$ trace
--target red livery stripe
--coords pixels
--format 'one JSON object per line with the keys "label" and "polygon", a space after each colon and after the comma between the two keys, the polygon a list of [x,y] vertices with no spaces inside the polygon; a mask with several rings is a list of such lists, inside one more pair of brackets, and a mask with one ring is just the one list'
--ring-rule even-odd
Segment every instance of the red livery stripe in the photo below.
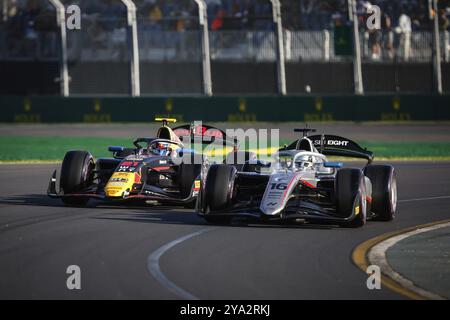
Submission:
{"label": "red livery stripe", "polygon": [[307,186],[314,189],[315,188],[317,188],[315,186],[308,182],[304,180],[301,180],[302,183]]}
{"label": "red livery stripe", "polygon": [[151,169],[157,171],[169,170],[170,168],[170,166],[166,166],[162,167],[155,167]]}

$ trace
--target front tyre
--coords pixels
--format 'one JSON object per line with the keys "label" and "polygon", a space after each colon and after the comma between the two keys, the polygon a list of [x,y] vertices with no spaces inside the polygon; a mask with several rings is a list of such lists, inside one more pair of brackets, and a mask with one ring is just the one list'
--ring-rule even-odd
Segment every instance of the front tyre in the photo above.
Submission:
{"label": "front tyre", "polygon": [[231,204],[234,185],[234,181],[237,171],[235,167],[230,165],[218,164],[220,165],[212,165],[208,172],[205,184],[203,199],[203,206],[206,210],[204,217],[208,222],[215,223],[226,223],[230,221],[230,218],[221,216],[214,216],[214,213],[209,213],[212,212],[227,209]]}
{"label": "front tyre", "polygon": [[233,151],[228,154],[224,162],[226,164],[234,166],[237,170],[238,171],[242,171],[244,167],[244,165],[250,161],[256,161],[257,157],[256,153],[252,152],[244,151]]}
{"label": "front tyre", "polygon": [[[66,153],[63,161],[61,171],[60,185],[64,194],[76,193],[81,191],[91,185],[93,181],[93,171],[95,167],[93,156],[89,152],[83,151],[70,151]],[[63,197],[62,200],[66,205],[81,206],[86,205],[89,199],[81,197],[72,197]]]}
{"label": "front tyre", "polygon": [[193,186],[195,180],[199,177],[201,170],[201,161],[200,164],[188,164],[182,163],[179,168],[179,183],[180,191],[182,198],[186,198],[190,196]]}
{"label": "front tyre", "polygon": [[395,169],[389,165],[369,165],[364,170],[365,175],[371,180],[372,186],[372,201],[371,210],[375,215],[374,220],[383,221],[390,221],[394,219],[396,213],[397,201],[397,186]]}
{"label": "front tyre", "polygon": [[342,169],[338,171],[336,178],[335,193],[337,213],[340,218],[348,218],[353,217],[353,219],[340,224],[345,227],[352,227],[354,228],[363,226],[366,222],[367,212],[366,193],[365,189],[364,176],[362,171],[358,169]]}

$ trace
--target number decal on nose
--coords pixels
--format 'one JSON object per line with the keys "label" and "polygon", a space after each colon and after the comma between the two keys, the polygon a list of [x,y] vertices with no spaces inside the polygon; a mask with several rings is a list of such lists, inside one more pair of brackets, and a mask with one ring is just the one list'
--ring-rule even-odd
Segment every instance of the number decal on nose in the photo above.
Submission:
{"label": "number decal on nose", "polygon": [[286,190],[287,188],[287,184],[285,183],[272,183],[271,186],[271,190]]}

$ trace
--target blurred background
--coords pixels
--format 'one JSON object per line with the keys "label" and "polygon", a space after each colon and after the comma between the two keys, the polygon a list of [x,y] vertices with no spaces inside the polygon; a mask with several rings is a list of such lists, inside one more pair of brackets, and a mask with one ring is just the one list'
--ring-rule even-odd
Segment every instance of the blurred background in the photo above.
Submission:
{"label": "blurred background", "polygon": [[[353,94],[362,80],[363,93],[435,93],[450,92],[450,19],[450,0],[439,0],[437,11],[430,0],[388,0],[355,1],[360,52],[356,57],[355,38],[350,9],[352,0],[281,0],[281,33],[277,32],[277,24],[273,17],[273,6],[270,0],[206,0],[209,49],[210,80],[213,95],[266,95]],[[202,49],[203,37],[198,5],[192,0],[135,0],[136,11],[137,43],[140,95],[201,95],[205,93],[205,57]],[[130,77],[133,48],[132,33],[127,17],[127,6],[120,0],[61,0],[65,6],[78,5],[81,15],[81,29],[66,30],[68,95],[130,95],[132,91]],[[55,7],[49,0],[1,0],[0,39],[0,95],[62,95],[61,65],[64,61],[61,52],[61,29],[58,25]],[[367,29],[368,10],[374,4],[381,8],[381,30]],[[280,89],[279,63],[283,64],[285,92]],[[355,72],[355,63],[360,63],[361,73]],[[440,48],[439,57],[436,56],[436,38]],[[436,57],[440,61],[440,70],[436,70]],[[434,16],[438,16],[438,29],[434,23]],[[441,89],[437,81],[441,77]]]}
{"label": "blurred background", "polygon": [[[381,157],[450,158],[450,0],[280,0],[0,0],[0,146],[4,152],[0,161],[29,159],[48,160],[60,159],[69,148],[96,150],[96,155],[105,155],[104,147],[114,138],[117,144],[127,144],[138,135],[153,135],[158,124],[150,124],[155,117],[174,117],[180,122],[200,120],[226,128],[282,128],[280,138],[283,144],[293,139],[292,129],[308,123],[324,132],[346,135],[372,148]],[[372,28],[373,12],[379,12],[379,28]]]}

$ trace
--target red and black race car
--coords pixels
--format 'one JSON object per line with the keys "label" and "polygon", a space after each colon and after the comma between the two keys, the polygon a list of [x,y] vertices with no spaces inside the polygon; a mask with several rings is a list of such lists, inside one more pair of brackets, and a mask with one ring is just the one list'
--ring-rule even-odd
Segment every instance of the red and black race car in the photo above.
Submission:
{"label": "red and black race car", "polygon": [[95,160],[91,153],[84,151],[70,151],[66,153],[62,164],[58,192],[56,187],[57,181],[56,169],[50,180],[47,193],[51,198],[61,198],[66,205],[85,206],[90,198],[109,200],[141,200],[146,203],[179,205],[194,207],[200,186],[202,169],[207,170],[207,162],[202,152],[197,153],[191,148],[185,147],[193,142],[204,144],[219,143],[236,145],[236,141],[227,137],[224,131],[207,125],[188,124],[171,129],[167,123],[177,121],[174,119],[155,119],[162,122],[155,138],[138,138],[133,143],[136,148],[127,148],[114,146],[108,147],[114,156],[110,158],[102,158]]}

